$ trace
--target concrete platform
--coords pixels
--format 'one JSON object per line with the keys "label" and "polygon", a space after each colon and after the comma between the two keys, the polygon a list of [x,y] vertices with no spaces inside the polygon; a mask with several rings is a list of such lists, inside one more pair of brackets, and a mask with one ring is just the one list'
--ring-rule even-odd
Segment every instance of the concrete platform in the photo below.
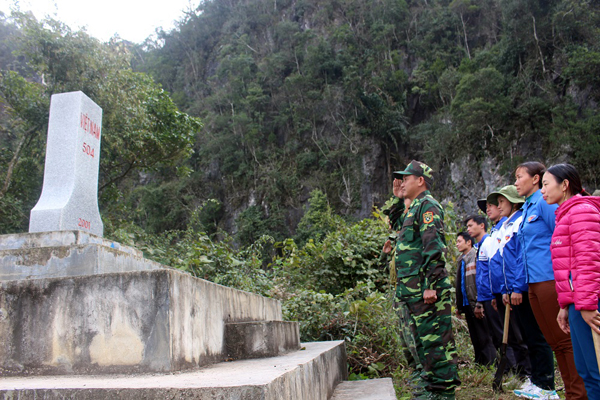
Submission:
{"label": "concrete platform", "polygon": [[144,258],[141,251],[101,237],[82,231],[57,231],[47,232],[0,235],[0,280],[14,280],[78,276],[135,271],[142,271],[164,269],[169,268],[159,263]]}
{"label": "concrete platform", "polygon": [[282,321],[281,305],[279,301],[212,283],[172,269],[152,270],[60,278],[0,281],[0,376],[97,374],[171,372],[194,368],[226,360],[225,335],[225,324],[231,322],[266,321]]}
{"label": "concrete platform", "polygon": [[347,370],[344,341],[306,343],[302,344],[304,349],[276,357],[219,363],[197,370],[172,374],[119,375],[103,376],[56,376],[10,377],[0,378],[0,400],[57,399],[73,398],[82,399],[181,399],[221,400],[225,399],[246,400],[328,400],[333,394],[335,387],[346,378]]}
{"label": "concrete platform", "polygon": [[277,356],[300,349],[300,341],[299,326],[298,322],[278,321],[251,321],[253,322],[227,323],[225,327],[225,340],[227,356],[229,359],[236,360]]}
{"label": "concrete platform", "polygon": [[336,389],[331,400],[397,400],[393,383],[391,378],[382,378],[380,379],[374,379],[355,381],[347,381],[340,383]]}

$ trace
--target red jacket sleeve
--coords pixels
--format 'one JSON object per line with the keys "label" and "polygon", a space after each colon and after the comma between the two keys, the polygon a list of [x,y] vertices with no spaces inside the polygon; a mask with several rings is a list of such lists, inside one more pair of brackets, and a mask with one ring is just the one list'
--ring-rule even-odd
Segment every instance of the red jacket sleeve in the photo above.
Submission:
{"label": "red jacket sleeve", "polygon": [[574,302],[576,310],[597,310],[600,290],[600,213],[593,206],[586,204],[576,205],[571,211],[570,219],[571,255],[572,258],[571,273],[574,295]]}

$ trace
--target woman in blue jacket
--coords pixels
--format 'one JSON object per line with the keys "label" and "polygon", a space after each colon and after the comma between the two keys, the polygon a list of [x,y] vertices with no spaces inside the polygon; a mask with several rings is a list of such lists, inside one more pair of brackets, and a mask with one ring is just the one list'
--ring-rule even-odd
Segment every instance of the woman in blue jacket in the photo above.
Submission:
{"label": "woman in blue jacket", "polygon": [[524,267],[527,274],[530,304],[538,324],[546,340],[554,352],[564,384],[567,399],[588,399],[582,378],[578,375],[574,361],[572,344],[569,336],[561,330],[556,321],[559,310],[550,250],[550,244],[555,225],[555,212],[557,205],[550,205],[543,199],[541,191],[542,183],[542,177],[545,171],[545,166],[538,162],[526,162],[518,166],[515,173],[516,179],[515,185],[519,195],[526,198],[523,210],[522,221],[517,235],[522,249],[522,258]]}
{"label": "woman in blue jacket", "polygon": [[526,393],[539,395],[544,398],[558,398],[554,388],[554,371],[552,350],[546,341],[537,323],[529,302],[527,278],[522,259],[522,252],[517,233],[522,220],[522,212],[521,207],[526,199],[519,196],[514,185],[509,185],[487,196],[490,201],[496,201],[502,217],[506,217],[501,229],[500,253],[501,255],[500,266],[503,279],[499,284],[502,295],[502,302],[506,307],[510,301],[513,310],[509,332],[521,332],[528,349],[531,363],[531,379],[514,392],[519,396]]}

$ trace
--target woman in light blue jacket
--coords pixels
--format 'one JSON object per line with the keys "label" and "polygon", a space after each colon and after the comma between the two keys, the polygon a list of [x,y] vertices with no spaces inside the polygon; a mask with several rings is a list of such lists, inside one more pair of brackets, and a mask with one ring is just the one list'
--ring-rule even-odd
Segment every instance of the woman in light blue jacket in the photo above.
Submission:
{"label": "woman in light blue jacket", "polygon": [[550,250],[550,244],[555,225],[555,212],[557,205],[550,205],[543,199],[541,191],[542,178],[546,168],[540,162],[526,162],[518,166],[515,173],[516,179],[515,185],[519,195],[527,198],[523,207],[522,221],[517,235],[523,251],[523,264],[527,275],[529,290],[529,300],[536,320],[546,340],[554,352],[564,384],[567,399],[587,399],[587,394],[582,379],[577,372],[574,361],[572,344],[569,335],[565,334],[558,326],[556,320],[559,310]]}

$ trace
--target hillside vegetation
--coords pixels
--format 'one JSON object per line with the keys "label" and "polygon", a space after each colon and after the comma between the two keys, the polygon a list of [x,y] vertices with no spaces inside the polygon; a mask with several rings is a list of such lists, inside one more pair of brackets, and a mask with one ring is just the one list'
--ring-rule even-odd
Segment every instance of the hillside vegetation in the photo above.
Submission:
{"label": "hillside vegetation", "polygon": [[[462,209],[474,210],[474,198],[505,183],[516,164],[530,158],[550,163],[567,160],[578,166],[590,188],[597,187],[600,122],[596,107],[600,94],[600,4],[595,1],[483,0],[426,1],[384,0],[215,0],[202,3],[195,14],[186,16],[176,31],[165,33],[136,57],[136,68],[154,75],[185,112],[201,117],[205,125],[195,144],[195,153],[187,165],[194,171],[175,189],[172,176],[157,177],[151,187],[167,199],[181,198],[184,193],[195,199],[215,198],[223,207],[216,224],[247,236],[268,232],[280,238],[293,234],[309,192],[317,187],[326,194],[333,209],[347,216],[368,217],[373,203],[382,205],[391,190],[390,172],[403,167],[412,157],[425,161],[438,171],[435,193],[458,203]],[[181,212],[182,221],[168,221],[184,227],[186,212]]]}
{"label": "hillside vegetation", "polygon": [[530,158],[550,163],[567,160],[579,168],[589,189],[597,188],[600,121],[596,108],[600,95],[600,4],[596,1],[469,0],[437,1],[377,0],[215,0],[202,2],[196,11],[184,16],[177,28],[139,46],[116,39],[103,44],[83,32],[73,32],[58,21],[38,21],[24,13],[2,20],[0,52],[2,119],[1,185],[0,196],[3,232],[25,229],[29,211],[39,196],[49,95],[61,91],[82,90],[104,108],[104,118],[100,191],[102,212],[109,230],[129,221],[153,234],[172,229],[186,229],[195,217],[210,235],[221,229],[233,234],[236,244],[249,244],[265,233],[279,240],[302,233],[296,232],[312,189],[322,190],[334,212],[354,220],[370,216],[373,204],[381,206],[390,194],[391,173],[415,157],[428,163],[437,171],[434,191],[440,198],[454,201],[463,212],[474,210],[474,199],[495,186],[508,183],[515,164]]}

